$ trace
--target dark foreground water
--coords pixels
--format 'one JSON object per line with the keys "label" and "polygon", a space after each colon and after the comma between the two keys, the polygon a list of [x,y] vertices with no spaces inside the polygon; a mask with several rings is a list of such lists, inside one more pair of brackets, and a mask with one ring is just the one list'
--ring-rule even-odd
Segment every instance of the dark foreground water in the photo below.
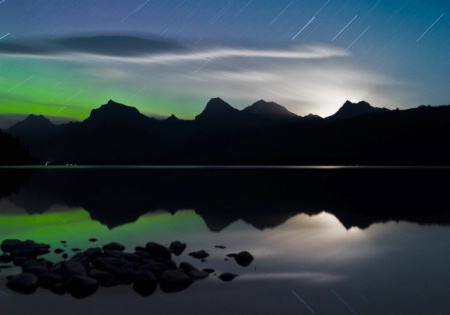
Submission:
{"label": "dark foreground water", "polygon": [[[130,285],[102,289],[84,299],[76,299],[68,295],[58,296],[41,288],[33,295],[20,295],[5,287],[6,275],[18,273],[17,268],[0,269],[0,314],[339,314],[450,314],[450,204],[445,183],[450,178],[449,170],[441,169],[132,169],[66,169],[42,169],[31,173],[15,170],[3,170],[0,200],[0,240],[11,238],[30,239],[51,244],[53,248],[62,248],[71,256],[73,247],[84,249],[114,241],[124,244],[129,252],[149,241],[167,244],[175,240],[186,242],[188,247],[176,262],[187,261],[199,268],[213,268],[217,273],[230,272],[240,275],[231,282],[223,282],[213,274],[207,279],[196,282],[185,290],[177,293],[164,293],[158,289],[152,296],[144,298],[135,293]],[[226,254],[248,250],[256,259],[247,267],[240,266],[232,259],[226,259]],[[187,253],[203,249],[211,254],[204,263],[191,257]],[[50,254],[45,257],[56,262],[62,260],[61,254]],[[96,243],[88,242],[91,237],[98,239]]]}

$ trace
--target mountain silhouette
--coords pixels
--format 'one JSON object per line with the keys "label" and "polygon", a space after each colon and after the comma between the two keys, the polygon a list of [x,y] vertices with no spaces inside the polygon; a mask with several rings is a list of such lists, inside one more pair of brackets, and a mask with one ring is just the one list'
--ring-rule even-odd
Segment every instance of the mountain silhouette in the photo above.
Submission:
{"label": "mountain silhouette", "polygon": [[284,107],[274,102],[267,102],[263,100],[259,100],[253,104],[243,109],[242,112],[248,115],[273,119],[276,118],[298,118],[297,115],[289,111]]}
{"label": "mountain silhouette", "polygon": [[[10,134],[6,134],[0,129],[0,146],[1,150],[0,159],[0,165],[18,165],[37,164],[39,159],[32,157],[28,149],[20,142],[18,138],[13,138]],[[2,182],[8,180],[4,177],[0,176]]]}
{"label": "mountain silhouette", "polygon": [[58,126],[54,124],[48,119],[41,115],[32,115],[27,116],[24,120],[17,123],[10,127],[7,131],[11,134],[18,137],[26,143],[30,143],[48,138],[54,135],[58,132]]}
{"label": "mountain silhouette", "polygon": [[155,118],[150,118],[142,114],[134,107],[128,106],[109,100],[107,104],[102,105],[100,108],[94,109],[91,111],[90,116],[82,123],[91,126],[99,127],[112,126],[116,128],[124,126],[144,127],[148,124],[155,121]]}
{"label": "mountain silhouette", "polygon": [[379,113],[389,112],[391,110],[384,108],[380,108],[372,107],[368,102],[362,101],[357,103],[353,103],[347,100],[339,110],[333,115],[326,118],[327,122],[350,118],[366,114]]}
{"label": "mountain silhouette", "polygon": [[240,111],[219,98],[212,98],[195,120],[180,120],[174,116],[161,120],[150,118],[140,113],[136,108],[110,101],[93,111],[85,121],[55,126],[44,117],[31,116],[8,129],[7,132],[20,138],[25,145],[29,146],[31,153],[43,162],[79,164],[105,164],[212,165],[410,165],[449,165],[450,155],[444,144],[450,137],[450,106],[428,107],[393,111],[383,108],[376,108],[365,102],[353,103],[348,101],[333,115],[324,119],[314,115],[303,117],[297,116],[278,104],[261,100]]}
{"label": "mountain silhouette", "polygon": [[212,98],[207,104],[204,110],[198,115],[195,118],[196,121],[206,122],[229,122],[238,117],[239,115],[239,110],[233,107],[229,104],[224,101],[220,98]]}

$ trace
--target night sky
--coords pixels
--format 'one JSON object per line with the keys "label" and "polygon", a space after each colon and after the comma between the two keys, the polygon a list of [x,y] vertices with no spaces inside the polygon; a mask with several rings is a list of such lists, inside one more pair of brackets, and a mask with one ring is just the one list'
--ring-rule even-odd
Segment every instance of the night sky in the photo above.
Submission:
{"label": "night sky", "polygon": [[450,104],[450,0],[425,1],[421,0],[234,0],[0,0],[0,128],[4,128],[28,114],[42,114],[57,122],[85,119],[92,110],[111,99],[137,108],[146,115],[163,118],[173,114],[180,118],[191,119],[200,113],[210,98],[220,97],[240,110],[260,99],[276,102],[302,116],[312,113],[325,117],[333,114],[347,99],[354,102],[365,100],[374,106],[403,109],[424,104],[439,105]]}

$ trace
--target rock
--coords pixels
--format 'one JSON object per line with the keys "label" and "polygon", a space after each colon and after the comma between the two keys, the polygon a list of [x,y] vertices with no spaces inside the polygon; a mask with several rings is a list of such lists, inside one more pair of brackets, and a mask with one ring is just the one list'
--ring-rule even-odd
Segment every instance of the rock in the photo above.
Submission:
{"label": "rock", "polygon": [[0,255],[0,262],[3,263],[10,263],[12,260],[11,256],[7,254],[4,254]]}
{"label": "rock", "polygon": [[186,244],[178,241],[175,241],[171,243],[169,247],[172,252],[177,256],[181,255],[186,248]]}
{"label": "rock", "polygon": [[44,288],[51,288],[51,287],[56,285],[57,284],[62,284],[63,282],[63,278],[60,274],[51,272],[48,272],[41,274],[38,279],[38,285]]}
{"label": "rock", "polygon": [[207,268],[203,269],[203,271],[209,273],[210,274],[215,272],[215,270],[210,268]]}
{"label": "rock", "polygon": [[139,270],[148,270],[152,272],[158,277],[165,271],[168,270],[173,270],[177,269],[176,263],[170,260],[164,260],[162,261],[149,261],[144,264],[139,266]]}
{"label": "rock", "polygon": [[149,242],[146,244],[146,248],[148,252],[150,258],[155,259],[171,259],[171,251],[166,247],[157,243],[153,242]]}
{"label": "rock", "polygon": [[83,277],[87,276],[87,271],[85,266],[81,263],[77,261],[71,260],[62,263],[61,268],[61,272],[62,276],[66,279],[69,279],[76,276],[83,276]]}
{"label": "rock", "polygon": [[236,262],[240,265],[245,267],[249,265],[254,259],[254,258],[250,253],[246,251],[241,251],[243,252],[238,253],[234,258]]}
{"label": "rock", "polygon": [[163,292],[178,292],[183,290],[190,286],[194,282],[191,278],[180,269],[174,270],[168,270],[164,271],[160,277],[160,287]]}
{"label": "rock", "polygon": [[82,250],[79,248],[72,248],[71,250],[74,252],[79,252]]}
{"label": "rock", "polygon": [[97,239],[95,238],[91,238],[90,237],[89,242],[97,242]]}
{"label": "rock", "polygon": [[204,279],[210,276],[208,272],[198,270],[197,268],[190,264],[186,262],[181,262],[179,268],[182,270],[189,276],[193,279],[196,280]]}
{"label": "rock", "polygon": [[194,258],[199,259],[204,259],[209,256],[209,254],[203,250],[199,250],[201,251],[192,252],[188,254]]}
{"label": "rock", "polygon": [[99,286],[104,287],[111,287],[115,286],[119,284],[119,282],[116,276],[112,274],[111,273],[96,269],[93,269],[89,271],[88,276],[98,281]]}
{"label": "rock", "polygon": [[237,275],[236,274],[232,274],[232,273],[227,272],[222,274],[219,276],[219,280],[220,279],[225,282],[229,282],[233,280]]}
{"label": "rock", "polygon": [[53,264],[43,259],[38,260],[34,259],[27,259],[22,265],[22,272],[25,273],[30,273],[35,275],[39,277],[40,275],[49,272],[48,268]]}
{"label": "rock", "polygon": [[23,241],[12,239],[7,239],[2,242],[1,246],[0,246],[3,252],[10,253],[12,257],[16,256],[17,257],[34,257],[50,253],[49,248],[51,247],[47,244],[36,243],[30,240]]}
{"label": "rock", "polygon": [[98,283],[95,279],[85,276],[77,275],[70,278],[67,282],[66,287],[67,285],[67,290],[73,297],[78,298],[84,298],[93,294],[98,290]]}
{"label": "rock", "polygon": [[5,239],[0,246],[1,250],[4,252],[10,252],[22,244],[22,241],[15,239]]}
{"label": "rock", "polygon": [[13,261],[13,264],[16,266],[22,266],[27,260],[32,259],[36,259],[36,257],[22,256],[14,256],[12,257]]}
{"label": "rock", "polygon": [[99,248],[98,247],[96,248],[90,248],[84,251],[83,254],[91,259],[96,258],[94,257],[99,257],[103,255],[103,251]]}
{"label": "rock", "polygon": [[215,248],[223,249],[227,248],[225,246],[217,245],[216,244]]}
{"label": "rock", "polygon": [[65,254],[61,254],[63,255],[61,256],[63,259],[67,259],[68,258],[68,254],[67,253],[63,253]]}
{"label": "rock", "polygon": [[65,252],[65,250],[63,249],[58,248],[54,250],[54,253],[59,254]]}
{"label": "rock", "polygon": [[140,270],[136,272],[134,278],[133,289],[139,294],[143,296],[149,296],[154,293],[157,287],[158,281],[156,277],[151,271],[147,270],[143,269],[145,270]]}
{"label": "rock", "polygon": [[21,274],[14,276],[10,277],[6,285],[10,289],[16,292],[24,294],[30,294],[34,293],[37,289],[38,285],[38,278],[36,275],[27,273],[21,273]]}
{"label": "rock", "polygon": [[119,243],[115,242],[112,242],[107,244],[102,247],[103,250],[114,251],[124,251],[126,247],[123,245]]}
{"label": "rock", "polygon": [[97,269],[110,273],[115,276],[120,284],[131,284],[133,279],[134,271],[133,264],[125,259],[123,258],[104,257],[101,257],[94,259],[93,264]]}
{"label": "rock", "polygon": [[232,253],[232,254],[225,255],[228,257],[233,258],[237,256],[237,254],[236,253]]}

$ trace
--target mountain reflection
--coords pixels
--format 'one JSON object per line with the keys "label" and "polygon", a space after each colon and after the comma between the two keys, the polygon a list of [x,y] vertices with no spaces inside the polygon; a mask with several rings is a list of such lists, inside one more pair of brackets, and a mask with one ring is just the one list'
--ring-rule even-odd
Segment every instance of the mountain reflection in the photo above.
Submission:
{"label": "mountain reflection", "polygon": [[[17,178],[13,170],[2,178],[0,197],[9,194],[8,201],[31,214],[44,213],[55,205],[86,209],[92,219],[112,228],[136,221],[146,213],[164,210],[172,214],[184,209],[193,209],[205,222],[209,230],[219,232],[237,220],[242,220],[258,229],[274,228],[300,213],[312,215],[326,211],[333,214],[348,229],[352,227],[366,228],[376,222],[405,220],[425,224],[450,224],[449,210],[445,189],[441,184],[450,174],[448,169],[259,169],[89,169],[69,168],[65,169],[43,169],[36,171],[17,191]],[[10,194],[16,188],[16,193]]]}

